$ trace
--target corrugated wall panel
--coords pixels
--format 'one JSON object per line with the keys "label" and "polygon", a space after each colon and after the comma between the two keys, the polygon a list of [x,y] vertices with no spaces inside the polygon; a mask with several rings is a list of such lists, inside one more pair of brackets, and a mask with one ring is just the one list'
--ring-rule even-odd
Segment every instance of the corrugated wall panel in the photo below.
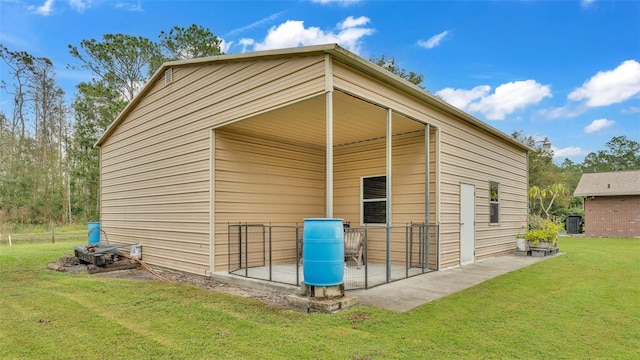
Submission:
{"label": "corrugated wall panel", "polygon": [[162,79],[152,87],[103,144],[101,151],[102,191],[101,195],[102,225],[112,243],[125,243],[136,242],[142,244],[144,260],[150,263],[205,275],[209,270],[209,143],[210,129],[219,123],[277,107],[324,91],[324,56],[310,56],[271,60],[191,65],[173,68],[173,82],[167,86]]}
{"label": "corrugated wall panel", "polygon": [[[136,127],[137,132],[119,136],[113,134],[107,141],[123,141],[119,151],[126,151],[126,145],[149,145],[166,141],[179,136],[188,134],[199,129],[212,127],[217,124],[302,98],[324,90],[324,63],[318,58],[302,59],[298,61],[277,60],[281,71],[277,74],[268,71],[273,64],[255,64],[264,71],[247,81],[238,82],[236,75],[243,73],[230,74],[228,78],[219,79],[212,76],[208,83],[213,84],[199,89],[188,87],[197,95],[181,93],[181,102],[162,102],[163,106],[158,108],[139,119],[142,125]],[[174,121],[157,122],[159,114],[165,119]],[[170,85],[166,91],[167,95],[173,91]],[[104,156],[109,157],[109,151],[105,151]]]}
{"label": "corrugated wall panel", "polygon": [[[392,141],[392,227],[401,227],[412,222],[417,223],[423,223],[425,218],[424,196],[425,186],[424,166],[425,156],[425,146],[424,131],[409,134],[393,136]],[[334,212],[335,216],[350,222],[353,227],[363,226],[360,222],[361,211],[360,206],[361,177],[365,176],[384,175],[386,171],[386,139],[380,139],[336,147],[334,151]],[[386,254],[386,234],[383,228],[370,227],[368,252],[369,260],[373,262],[384,262]],[[392,262],[401,263],[405,262],[406,237],[404,228],[392,229]]]}
{"label": "corrugated wall panel", "polygon": [[[216,130],[216,194],[215,205],[216,227],[216,270],[226,270],[230,250],[232,258],[239,256],[237,246],[228,249],[228,223],[289,224],[303,223],[305,217],[324,217],[325,187],[324,183],[325,151],[314,150],[290,144],[252,137],[243,136],[231,127]],[[290,261],[295,258],[295,234],[291,232],[288,244],[289,252],[280,251],[272,253],[274,262]],[[281,249],[288,246],[281,244],[277,248]]]}
{"label": "corrugated wall panel", "polygon": [[[301,58],[278,59],[232,63],[211,64],[206,66],[198,65],[196,70],[183,79],[176,79],[166,87],[163,82],[158,82],[155,87],[164,87],[165,91],[144,98],[131,114],[134,120],[119,126],[118,133],[111,136],[117,141],[132,137],[149,137],[145,135],[157,127],[149,122],[156,117],[156,111],[160,108],[167,117],[181,118],[189,114],[193,114],[214,106],[220,110],[237,107],[238,102],[254,101],[270,95],[280,96],[279,88],[287,90],[291,87],[300,86],[318,86],[321,81],[324,89],[324,57],[304,57]],[[189,116],[193,122],[199,118]],[[184,72],[190,67],[182,67]],[[134,128],[133,134],[127,131]],[[157,129],[156,132],[161,132],[165,129]],[[244,95],[251,93],[250,98]],[[145,109],[137,113],[137,109]],[[148,103],[153,105],[145,108]],[[249,109],[243,109],[244,114]],[[306,92],[299,95],[309,94]]]}
{"label": "corrugated wall panel", "polygon": [[[476,260],[502,254],[508,249],[515,250],[515,236],[526,223],[527,200],[527,167],[526,152],[461,120],[454,118],[437,110],[414,98],[406,96],[397,90],[363,74],[339,62],[334,61],[334,86],[340,89],[401,112],[438,128],[440,140],[440,178],[441,224],[442,268],[459,265],[459,183],[464,182],[474,184],[478,195],[476,202]],[[501,194],[508,195],[501,199],[501,209],[501,223],[497,226],[488,224],[488,197],[485,198],[489,181],[501,182]]]}

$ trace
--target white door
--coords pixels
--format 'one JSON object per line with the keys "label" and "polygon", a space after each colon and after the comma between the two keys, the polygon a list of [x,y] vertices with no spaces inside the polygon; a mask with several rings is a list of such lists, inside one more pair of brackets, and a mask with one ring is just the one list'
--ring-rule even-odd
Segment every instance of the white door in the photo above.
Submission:
{"label": "white door", "polygon": [[474,185],[462,184],[460,186],[460,263],[462,265],[474,262],[475,258],[475,189]]}

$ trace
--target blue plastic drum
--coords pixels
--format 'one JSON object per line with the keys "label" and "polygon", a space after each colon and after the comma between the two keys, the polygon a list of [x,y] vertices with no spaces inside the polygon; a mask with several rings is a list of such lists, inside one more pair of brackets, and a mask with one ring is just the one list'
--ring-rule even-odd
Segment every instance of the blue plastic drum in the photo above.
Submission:
{"label": "blue plastic drum", "polygon": [[343,284],[344,270],[344,242],[343,219],[316,218],[304,219],[303,242],[303,269],[304,283],[313,286],[331,286]]}
{"label": "blue plastic drum", "polygon": [[88,244],[91,245],[95,245],[100,243],[100,222],[91,222],[89,223],[88,224]]}

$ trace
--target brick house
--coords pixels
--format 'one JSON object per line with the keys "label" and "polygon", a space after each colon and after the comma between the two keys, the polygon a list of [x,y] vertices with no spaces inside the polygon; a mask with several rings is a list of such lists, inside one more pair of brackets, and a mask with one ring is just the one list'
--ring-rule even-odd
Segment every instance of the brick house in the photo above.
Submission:
{"label": "brick house", "polygon": [[640,237],[640,171],[626,171],[583,174],[573,196],[579,196],[584,198],[585,225],[585,235],[593,237]]}

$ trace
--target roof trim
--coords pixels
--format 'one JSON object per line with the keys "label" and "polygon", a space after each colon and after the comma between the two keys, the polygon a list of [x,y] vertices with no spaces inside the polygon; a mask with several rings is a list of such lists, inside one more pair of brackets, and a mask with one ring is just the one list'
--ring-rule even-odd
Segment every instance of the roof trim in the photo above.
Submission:
{"label": "roof trim", "polygon": [[583,173],[574,191],[573,196],[581,197],[604,196],[629,196],[640,195],[640,170],[625,170],[621,171],[606,172],[592,173]]}
{"label": "roof trim", "polygon": [[621,196],[636,196],[640,195],[640,192],[626,191],[628,192],[608,192],[610,193],[602,192],[586,192],[574,193],[573,197],[600,197]]}
{"label": "roof trim", "polygon": [[455,107],[439,99],[428,93],[423,89],[388,71],[335,44],[318,45],[235,54],[215,56],[185,60],[166,62],[158,69],[145,85],[140,92],[122,111],[109,126],[93,146],[100,148],[124,119],[137,105],[164,73],[167,68],[191,65],[204,64],[221,61],[229,62],[256,59],[274,58],[294,55],[329,54],[348,65],[352,66],[381,81],[425,102],[441,111],[445,112],[495,136],[525,151],[532,151],[533,149],[499,130]]}

